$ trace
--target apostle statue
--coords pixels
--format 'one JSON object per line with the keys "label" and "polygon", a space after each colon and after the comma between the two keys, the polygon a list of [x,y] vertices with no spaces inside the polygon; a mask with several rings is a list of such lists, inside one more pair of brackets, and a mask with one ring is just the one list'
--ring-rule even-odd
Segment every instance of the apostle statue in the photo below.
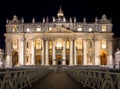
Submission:
{"label": "apostle statue", "polygon": [[72,24],[72,18],[70,16],[69,20]]}
{"label": "apostle statue", "polygon": [[77,19],[75,18],[77,17],[72,18],[74,19],[74,23],[75,23]]}

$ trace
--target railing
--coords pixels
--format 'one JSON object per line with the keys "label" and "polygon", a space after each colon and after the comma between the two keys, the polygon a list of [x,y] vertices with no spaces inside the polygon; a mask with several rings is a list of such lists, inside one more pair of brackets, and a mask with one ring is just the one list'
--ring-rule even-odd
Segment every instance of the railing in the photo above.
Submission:
{"label": "railing", "polygon": [[0,72],[0,89],[22,89],[24,87],[28,86],[32,86],[32,83],[35,82],[40,79],[47,75],[47,74],[51,72],[50,71],[46,66],[45,68],[43,67],[41,68],[31,68],[19,69],[11,71],[8,69],[6,71]]}
{"label": "railing", "polygon": [[80,82],[85,86],[92,87],[90,88],[97,89],[120,89],[120,75],[119,71],[112,70],[106,69],[104,69],[100,70],[102,69],[97,69],[97,71],[94,67],[94,69],[86,68],[81,68],[71,67],[67,67],[69,68],[65,68],[65,72],[71,77]]}

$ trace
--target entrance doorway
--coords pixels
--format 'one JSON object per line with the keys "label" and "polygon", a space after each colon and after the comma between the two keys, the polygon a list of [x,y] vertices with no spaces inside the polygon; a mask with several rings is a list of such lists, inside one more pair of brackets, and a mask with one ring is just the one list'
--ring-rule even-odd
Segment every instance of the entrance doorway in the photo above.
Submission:
{"label": "entrance doorway", "polygon": [[57,65],[61,65],[62,63],[61,64],[62,59],[62,55],[58,54],[60,55],[56,55],[56,63]]}
{"label": "entrance doorway", "polygon": [[82,62],[82,55],[78,55],[77,57],[78,61],[78,65],[84,64]]}
{"label": "entrance doorway", "polygon": [[41,49],[36,49],[36,53],[35,60],[35,64],[39,65],[40,63],[41,65],[41,60],[42,58],[41,53]]}
{"label": "entrance doorway", "polygon": [[100,54],[100,64],[103,65],[107,65],[107,55],[106,51],[102,51]]}
{"label": "entrance doorway", "polygon": [[13,52],[12,50],[12,64],[13,66],[18,65],[18,53],[15,49]]}
{"label": "entrance doorway", "polygon": [[41,55],[36,55],[36,59],[35,64],[39,65],[40,63],[41,65]]}

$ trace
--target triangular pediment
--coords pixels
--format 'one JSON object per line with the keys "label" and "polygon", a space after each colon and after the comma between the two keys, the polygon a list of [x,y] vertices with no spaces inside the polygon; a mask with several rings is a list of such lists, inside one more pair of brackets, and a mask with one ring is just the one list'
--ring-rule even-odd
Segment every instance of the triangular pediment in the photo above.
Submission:
{"label": "triangular pediment", "polygon": [[45,33],[74,33],[74,32],[66,28],[60,26],[56,26],[58,27],[55,27]]}

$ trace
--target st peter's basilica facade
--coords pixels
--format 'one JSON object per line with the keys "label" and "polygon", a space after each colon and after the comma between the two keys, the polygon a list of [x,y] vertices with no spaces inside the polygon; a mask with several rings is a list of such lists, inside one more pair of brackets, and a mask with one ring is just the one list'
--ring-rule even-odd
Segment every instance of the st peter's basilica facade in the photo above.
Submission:
{"label": "st peter's basilica facade", "polygon": [[52,17],[52,21],[50,21],[48,17],[42,19],[42,22],[36,22],[34,17],[31,23],[25,23],[23,18],[19,19],[14,15],[12,20],[7,20],[5,37],[6,49],[5,48],[6,53],[10,58],[10,59],[6,61],[13,66],[28,65],[47,65],[45,66],[54,65],[71,65],[69,66],[78,65],[112,65],[113,61],[112,60],[112,41],[113,37],[112,28],[112,24],[110,20],[104,15],[99,19],[96,17],[94,22],[87,22],[85,17],[82,22],[78,22],[76,18],[77,17],[66,19],[63,12],[60,7],[60,9],[57,14],[57,17]]}

